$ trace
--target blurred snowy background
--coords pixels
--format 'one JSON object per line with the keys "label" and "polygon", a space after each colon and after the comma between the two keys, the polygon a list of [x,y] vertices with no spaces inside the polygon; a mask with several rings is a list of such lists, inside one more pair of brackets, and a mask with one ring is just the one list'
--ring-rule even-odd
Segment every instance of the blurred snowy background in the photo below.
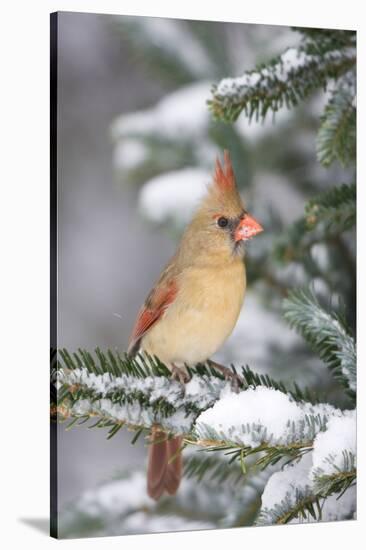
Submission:
{"label": "blurred snowy background", "polygon": [[[343,179],[339,166],[325,170],[315,159],[315,134],[325,99],[322,93],[291,112],[283,108],[274,121],[269,117],[264,124],[241,117],[233,126],[213,121],[206,105],[212,84],[224,77],[236,75],[298,43],[300,36],[286,27],[67,13],[59,14],[59,139],[58,143],[59,197],[59,347],[114,348],[125,350],[136,313],[160,271],[173,252],[181,232],[211,177],[215,156],[226,148],[230,150],[240,188],[249,210],[260,220],[266,231],[247,247],[248,291],[242,313],[234,333],[216,357],[225,363],[249,364],[253,370],[326,391],[327,401],[339,403],[340,395],[326,368],[282,321],[279,303],[288,285],[311,284],[320,292],[328,293],[324,280],[335,283],[351,301],[353,289],[343,288],[340,273],[327,273],[327,259],[320,245],[312,250],[313,276],[309,281],[300,263],[287,263],[272,256],[273,242],[281,236],[281,229],[302,215],[306,199],[315,192]],[[108,443],[104,431],[77,429],[66,431],[61,424],[59,428],[59,499],[61,508],[90,510],[85,526],[85,534],[104,532],[89,518],[98,517],[98,510],[106,510],[106,517],[119,506],[137,509],[117,530],[113,522],[105,530],[109,533],[199,528],[218,525],[217,519],[227,512],[225,493],[210,516],[200,518],[174,518],[174,506],[183,511],[184,493],[197,500],[194,483],[188,484],[171,506],[172,517],[165,521],[166,505],[147,523],[144,481],[138,470],[145,466],[146,452],[142,440],[132,447],[130,435],[122,430]],[[123,472],[132,467],[136,471],[127,486]],[[252,493],[254,505],[258,491]],[[109,481],[117,474],[118,482]]]}

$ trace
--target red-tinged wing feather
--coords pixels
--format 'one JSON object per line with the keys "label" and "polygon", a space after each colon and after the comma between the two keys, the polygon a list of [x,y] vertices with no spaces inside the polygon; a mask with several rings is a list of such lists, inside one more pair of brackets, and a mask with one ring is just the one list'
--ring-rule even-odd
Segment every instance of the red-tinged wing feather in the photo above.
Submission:
{"label": "red-tinged wing feather", "polygon": [[164,272],[163,275],[157,285],[149,295],[144,305],[141,309],[139,313],[134,327],[131,336],[128,349],[128,354],[135,354],[138,350],[139,344],[142,338],[161,317],[168,307],[175,299],[177,292],[177,286],[174,280],[166,280],[165,275],[168,273]]}

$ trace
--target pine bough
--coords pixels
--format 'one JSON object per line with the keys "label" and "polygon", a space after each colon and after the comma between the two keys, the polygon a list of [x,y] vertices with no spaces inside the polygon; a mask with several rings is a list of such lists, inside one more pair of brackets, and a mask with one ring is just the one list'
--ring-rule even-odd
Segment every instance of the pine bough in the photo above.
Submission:
{"label": "pine bough", "polygon": [[[210,367],[201,364],[190,370],[191,380],[184,386],[171,378],[168,369],[156,358],[140,355],[133,359],[109,351],[105,353],[97,349],[95,355],[81,350],[71,355],[65,349],[53,356],[52,381],[55,391],[51,414],[59,421],[70,421],[69,426],[84,424],[91,419],[96,420],[90,427],[109,428],[108,438],[112,437],[124,426],[134,432],[133,443],[142,434],[148,435],[152,424],[159,424],[168,436],[183,434],[186,459],[186,475],[206,482],[208,477],[219,482],[243,479],[259,471],[268,472],[257,524],[282,523],[303,519],[314,520],[335,517],[351,517],[355,511],[355,499],[350,497],[356,478],[355,410],[341,410],[327,403],[320,403],[307,391],[301,391],[296,385],[292,390],[266,376],[257,375],[247,367],[241,369],[239,391],[233,391],[231,383]],[[304,292],[291,295],[285,304],[285,314],[289,322],[301,332],[333,372],[344,378],[350,389],[355,386],[355,349],[353,340],[342,324],[324,311],[314,297]],[[340,501],[345,505],[335,511]]]}
{"label": "pine bough", "polygon": [[255,117],[261,119],[265,117],[268,111],[275,113],[284,105],[290,108],[295,106],[317,89],[326,87],[330,80],[339,79],[343,77],[353,80],[351,75],[354,74],[356,61],[356,34],[352,32],[344,33],[342,42],[337,36],[338,30],[332,34],[321,31],[310,36],[304,29],[298,29],[303,35],[302,44],[297,48],[289,48],[283,54],[260,66],[256,70],[247,72],[236,78],[225,78],[213,87],[211,99],[208,104],[216,118],[231,122],[235,121],[243,111],[249,118]]}

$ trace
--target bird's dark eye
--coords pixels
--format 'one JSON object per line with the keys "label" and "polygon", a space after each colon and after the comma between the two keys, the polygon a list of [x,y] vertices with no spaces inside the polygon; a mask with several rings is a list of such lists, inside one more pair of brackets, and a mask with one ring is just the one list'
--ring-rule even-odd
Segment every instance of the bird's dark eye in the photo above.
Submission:
{"label": "bird's dark eye", "polygon": [[218,218],[217,223],[219,227],[224,228],[228,225],[228,220],[227,218],[222,216],[223,217]]}

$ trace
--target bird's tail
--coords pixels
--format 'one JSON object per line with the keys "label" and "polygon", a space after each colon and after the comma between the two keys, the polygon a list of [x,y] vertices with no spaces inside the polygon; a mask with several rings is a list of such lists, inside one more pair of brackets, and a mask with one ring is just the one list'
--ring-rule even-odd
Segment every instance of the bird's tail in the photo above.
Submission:
{"label": "bird's tail", "polygon": [[182,477],[182,452],[181,454],[182,437],[180,436],[168,439],[166,433],[154,426],[151,432],[151,437],[149,447],[147,478],[147,492],[151,498],[158,500],[165,491],[170,495],[174,495],[177,491]]}

